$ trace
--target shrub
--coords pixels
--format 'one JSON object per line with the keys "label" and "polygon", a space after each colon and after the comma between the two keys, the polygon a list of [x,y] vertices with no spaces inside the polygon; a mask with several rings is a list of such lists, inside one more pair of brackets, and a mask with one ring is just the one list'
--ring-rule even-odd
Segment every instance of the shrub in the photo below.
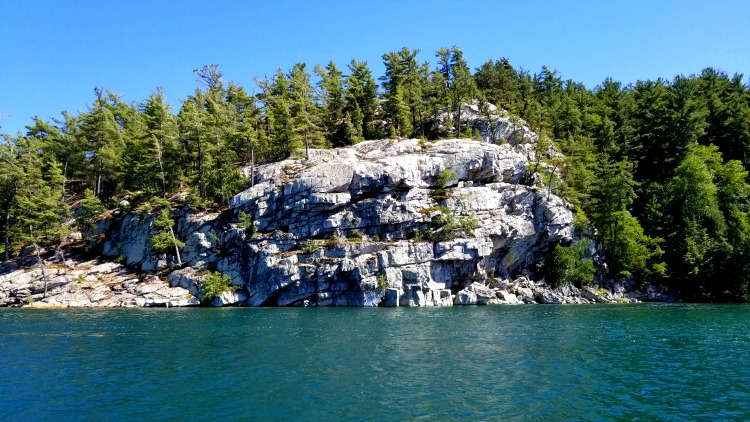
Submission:
{"label": "shrub", "polygon": [[437,177],[436,184],[436,188],[433,190],[432,197],[435,201],[439,201],[447,199],[449,196],[446,190],[446,186],[448,183],[450,181],[457,178],[457,174],[453,171],[449,169],[444,169]]}
{"label": "shrub", "polygon": [[572,284],[579,288],[591,283],[595,274],[595,268],[591,259],[585,257],[589,241],[580,241],[571,247],[563,247],[558,244],[548,258],[547,269],[551,285],[556,286],[567,285]]}
{"label": "shrub", "polygon": [[231,279],[228,275],[217,272],[208,273],[203,280],[200,290],[201,300],[202,303],[208,303],[225,291],[232,289]]}
{"label": "shrub", "polygon": [[340,238],[335,235],[324,241],[323,246],[327,248],[333,248],[339,246],[341,242]]}
{"label": "shrub", "polygon": [[377,279],[377,288],[381,290],[385,290],[388,286],[388,282],[387,277],[386,275],[379,275]]}
{"label": "shrub", "polygon": [[245,230],[246,235],[251,236],[257,233],[257,227],[253,221],[251,215],[240,210],[238,217],[238,222],[237,224],[238,228]]}
{"label": "shrub", "polygon": [[473,236],[473,232],[479,225],[477,218],[472,214],[462,217],[457,217],[446,207],[440,207],[440,213],[431,220],[436,227],[434,234],[437,240],[450,240],[459,237],[469,237]]}
{"label": "shrub", "polygon": [[363,240],[363,233],[356,229],[353,229],[350,233],[347,239],[347,240],[351,241],[360,242]]}
{"label": "shrub", "polygon": [[313,253],[319,248],[317,244],[314,240],[307,240],[303,245],[302,251],[306,254],[311,254]]}

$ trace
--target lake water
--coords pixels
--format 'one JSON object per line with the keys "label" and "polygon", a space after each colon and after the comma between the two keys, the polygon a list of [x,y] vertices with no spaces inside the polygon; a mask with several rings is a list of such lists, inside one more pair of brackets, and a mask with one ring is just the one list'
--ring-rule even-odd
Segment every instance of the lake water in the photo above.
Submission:
{"label": "lake water", "polygon": [[182,309],[54,310],[0,309],[0,420],[249,420],[410,420],[429,419],[576,420],[750,420],[750,305],[636,305],[577,306],[455,307],[450,308]]}

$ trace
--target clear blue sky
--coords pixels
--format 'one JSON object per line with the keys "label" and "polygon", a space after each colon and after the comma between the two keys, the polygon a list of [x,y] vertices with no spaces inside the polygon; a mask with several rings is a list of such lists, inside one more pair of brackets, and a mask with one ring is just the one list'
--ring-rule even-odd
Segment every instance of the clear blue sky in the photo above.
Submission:
{"label": "clear blue sky", "polygon": [[176,106],[197,87],[193,70],[212,63],[219,64],[227,80],[233,80],[253,92],[253,78],[272,74],[278,67],[286,71],[296,62],[307,62],[309,69],[332,60],[342,68],[353,58],[368,61],[376,78],[384,72],[380,56],[405,46],[421,49],[420,60],[433,62],[435,49],[457,45],[473,69],[487,60],[507,57],[515,67],[537,72],[543,64],[560,71],[563,78],[579,81],[592,88],[609,76],[624,83],[694,73],[710,66],[732,73],[750,74],[750,31],[747,20],[750,15],[750,0],[603,0],[567,1],[563,0],[429,1],[337,1],[327,0],[212,1],[176,0],[80,1],[0,0],[0,113],[11,116],[0,119],[3,133],[17,134],[36,114],[46,120],[65,110],[75,113],[87,110],[94,97],[94,87],[100,86],[122,95],[125,102],[142,101],[159,86],[165,89],[169,102]]}

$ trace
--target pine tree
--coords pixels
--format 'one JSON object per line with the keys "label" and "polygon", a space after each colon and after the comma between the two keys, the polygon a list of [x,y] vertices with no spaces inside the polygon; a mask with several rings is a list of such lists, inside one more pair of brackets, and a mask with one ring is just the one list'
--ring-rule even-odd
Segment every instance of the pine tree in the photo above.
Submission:
{"label": "pine tree", "polygon": [[374,118],[377,101],[377,85],[366,62],[359,62],[352,60],[348,67],[350,74],[345,79],[345,90],[346,110],[354,127],[352,131],[357,134],[363,139],[374,139],[376,134],[373,125]]}
{"label": "pine tree", "polygon": [[317,147],[326,147],[319,125],[319,113],[314,98],[314,90],[309,80],[310,76],[305,70],[306,66],[304,63],[295,64],[289,74],[289,103],[292,131],[292,138],[291,143],[294,145],[303,144],[305,149],[305,159],[309,159],[309,150],[310,146]]}

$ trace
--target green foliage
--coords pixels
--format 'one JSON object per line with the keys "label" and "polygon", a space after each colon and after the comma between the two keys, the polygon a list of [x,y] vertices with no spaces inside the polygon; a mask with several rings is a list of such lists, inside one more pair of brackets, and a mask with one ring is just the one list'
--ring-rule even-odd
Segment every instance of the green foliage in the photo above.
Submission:
{"label": "green foliage", "polygon": [[252,236],[257,233],[257,227],[252,219],[251,215],[242,211],[240,211],[238,215],[238,225],[237,223],[238,228],[245,230],[245,231],[248,236]]}
{"label": "green foliage", "polygon": [[224,292],[233,288],[229,275],[218,272],[209,272],[204,278],[201,283],[200,292],[201,302],[205,304],[210,302]]}
{"label": "green foliage", "polygon": [[377,289],[384,290],[388,287],[388,281],[387,276],[383,274],[377,277],[377,286],[376,284]]}
{"label": "green foliage", "polygon": [[319,247],[317,243],[313,240],[307,240],[303,245],[302,252],[305,254],[311,254],[315,252]]}
{"label": "green foliage", "polygon": [[470,237],[474,235],[473,231],[480,226],[477,218],[472,214],[464,216],[456,216],[451,210],[446,207],[437,207],[429,213],[436,212],[431,221],[430,226],[422,230],[416,229],[413,233],[414,239],[418,241],[445,241],[463,237]]}
{"label": "green foliage", "polygon": [[105,210],[105,208],[100,199],[96,197],[90,189],[86,189],[84,192],[84,198],[79,202],[80,211],[76,219],[76,223],[79,228],[84,231],[89,230],[95,227],[97,217],[101,215]]}
{"label": "green foliage", "polygon": [[[150,239],[151,246],[154,251],[158,253],[169,253],[174,252],[178,262],[178,264],[182,264],[179,249],[185,246],[184,242],[180,241],[175,235],[173,228],[175,223],[171,216],[170,207],[162,205],[158,212],[154,221],[154,225],[158,231]],[[156,200],[157,203],[164,200]]]}
{"label": "green foliage", "polygon": [[546,264],[550,284],[554,286],[573,285],[580,288],[592,282],[596,271],[592,261],[589,257],[586,257],[589,241],[580,241],[574,245],[569,247],[563,247],[558,244],[551,253]]}
{"label": "green foliage", "polygon": [[352,229],[354,230],[351,230],[347,239],[349,241],[357,242],[361,242],[364,238],[364,234],[357,229]]}
{"label": "green foliage", "polygon": [[323,247],[328,248],[334,248],[340,246],[341,242],[341,240],[339,237],[334,235],[327,239],[323,242]]}
{"label": "green foliage", "polygon": [[458,176],[453,170],[449,169],[445,169],[438,174],[436,181],[436,186],[432,193],[432,198],[436,201],[440,201],[444,200],[448,198],[448,194],[446,188],[449,182],[455,180]]}

